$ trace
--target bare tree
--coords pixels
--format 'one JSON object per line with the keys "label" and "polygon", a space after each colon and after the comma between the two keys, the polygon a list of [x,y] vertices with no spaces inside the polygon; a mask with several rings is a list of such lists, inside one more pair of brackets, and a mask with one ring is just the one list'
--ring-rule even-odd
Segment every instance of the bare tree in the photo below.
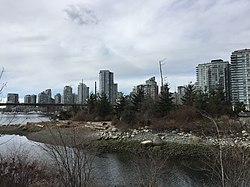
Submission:
{"label": "bare tree", "polygon": [[220,186],[225,187],[246,187],[250,185],[250,148],[247,146],[240,145],[234,142],[229,139],[228,140],[222,139],[222,135],[219,128],[217,121],[208,115],[202,114],[203,116],[211,121],[216,129],[217,134],[215,140],[215,147],[211,148],[211,152],[207,158],[203,160],[205,164],[208,171],[209,171],[219,178],[220,182]]}
{"label": "bare tree", "polygon": [[62,185],[69,187],[87,187],[94,186],[94,181],[93,172],[94,168],[93,164],[96,157],[96,150],[91,149],[91,142],[89,142],[75,129],[66,129],[68,130],[57,128],[52,128],[54,129],[49,129],[50,133],[50,144],[46,144],[41,148],[46,152],[47,152],[52,161],[55,165],[57,171],[61,179]]}
{"label": "bare tree", "polygon": [[166,179],[166,176],[168,172],[167,168],[168,170],[167,164],[168,158],[159,151],[157,150],[148,150],[144,152],[136,155],[135,156],[131,161],[131,163],[134,167],[134,171],[136,180],[134,185],[136,186],[147,187],[151,187],[162,186],[161,184],[162,180]]}

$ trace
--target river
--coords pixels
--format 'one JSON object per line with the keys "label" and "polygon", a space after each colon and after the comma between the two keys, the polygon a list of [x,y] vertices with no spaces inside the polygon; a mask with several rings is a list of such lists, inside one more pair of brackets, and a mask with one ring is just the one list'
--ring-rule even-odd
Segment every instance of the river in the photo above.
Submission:
{"label": "river", "polygon": [[[134,164],[136,162],[131,162],[131,159],[135,159],[137,157],[135,155],[121,154],[113,154],[103,154],[96,157],[94,163],[94,175],[99,183],[104,183],[108,186],[131,186],[131,184],[138,180],[138,171]],[[201,186],[202,181],[204,178],[204,176],[200,177],[198,174],[193,171],[187,169],[182,163],[177,160],[170,160],[172,161],[167,161],[166,165],[169,166],[164,176],[161,180],[161,187],[195,187]],[[14,153],[21,153],[25,152],[34,158],[38,159],[45,158],[45,152],[41,148],[42,143],[32,142],[34,141],[28,140],[25,136],[13,135],[2,135],[0,138],[0,152],[2,155]],[[47,120],[49,119],[40,116],[28,115],[16,115],[15,120],[12,120],[13,124],[21,123],[25,125],[24,121],[28,122],[37,121]],[[145,170],[149,169],[147,168],[148,164],[144,163]],[[4,118],[1,119],[4,120]]]}

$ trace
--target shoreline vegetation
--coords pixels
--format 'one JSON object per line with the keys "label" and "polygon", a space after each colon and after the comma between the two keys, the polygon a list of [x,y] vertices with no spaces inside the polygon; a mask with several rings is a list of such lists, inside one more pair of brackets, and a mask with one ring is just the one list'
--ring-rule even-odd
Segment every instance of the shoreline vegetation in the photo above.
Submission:
{"label": "shoreline vegetation", "polygon": [[[55,143],[55,138],[60,135],[64,138],[69,138],[73,135],[78,137],[79,143],[93,146],[102,153],[120,153],[124,152],[131,153],[137,153],[147,151],[159,151],[170,158],[193,158],[207,156],[212,149],[218,149],[218,139],[213,136],[207,136],[193,132],[183,132],[177,129],[171,131],[155,132],[149,126],[141,127],[137,129],[129,129],[125,131],[122,131],[112,125],[112,121],[90,122],[81,122],[69,120],[62,120],[60,121],[56,121],[32,123],[28,123],[25,125],[8,125],[0,126],[0,134],[12,134],[24,136],[33,141],[47,144],[51,144]],[[250,137],[247,132],[243,130],[235,135],[234,137],[233,134],[223,135],[220,139],[220,144],[226,147],[234,147],[234,145],[250,148]],[[70,146],[70,144],[66,146]]]}

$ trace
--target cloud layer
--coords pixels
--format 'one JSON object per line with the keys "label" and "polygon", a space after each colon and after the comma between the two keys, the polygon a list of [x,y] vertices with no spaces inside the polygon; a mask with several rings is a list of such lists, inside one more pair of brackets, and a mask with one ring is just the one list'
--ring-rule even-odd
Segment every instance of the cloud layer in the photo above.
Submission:
{"label": "cloud layer", "polygon": [[37,94],[46,88],[51,88],[54,94],[63,90],[64,85],[72,85],[76,89],[77,84],[82,80],[94,90],[94,81],[98,81],[98,74],[100,69],[109,69],[115,73],[115,79],[119,86],[119,90],[129,94],[134,85],[142,83],[151,76],[156,76],[159,81],[159,68],[158,61],[167,57],[163,68],[164,75],[170,84],[172,91],[176,86],[186,84],[191,81],[195,82],[195,68],[198,63],[204,63],[217,58],[229,60],[231,52],[237,49],[250,48],[250,23],[248,19],[250,15],[250,1],[246,0],[235,1],[231,0],[207,0],[199,1],[181,0],[159,0],[155,1],[147,0],[128,0],[124,1],[106,0],[87,0],[82,3],[75,0],[55,0],[51,1],[45,0],[38,1],[28,0],[17,1],[13,0],[0,0],[0,65],[6,69],[1,82],[9,82],[3,93],[18,92],[22,98],[26,94]]}

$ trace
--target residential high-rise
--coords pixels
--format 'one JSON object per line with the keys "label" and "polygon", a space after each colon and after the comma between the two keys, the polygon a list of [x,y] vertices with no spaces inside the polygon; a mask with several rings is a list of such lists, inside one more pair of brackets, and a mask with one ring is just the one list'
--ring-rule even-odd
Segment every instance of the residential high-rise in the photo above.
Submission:
{"label": "residential high-rise", "polygon": [[72,87],[70,86],[65,86],[63,92],[63,103],[66,104],[73,104],[74,99],[72,91]]}
{"label": "residential high-rise", "polygon": [[224,93],[227,100],[230,101],[231,96],[230,87],[230,66],[228,61],[224,61],[220,59],[216,59],[218,60],[212,60],[210,63],[200,64],[196,67],[196,79],[197,77],[196,88],[199,90],[203,91],[204,93],[208,93],[213,90],[220,87],[223,88]]}
{"label": "residential high-rise", "polygon": [[62,102],[62,98],[60,93],[58,93],[54,96],[55,102],[55,104],[61,104]]}
{"label": "residential high-rise", "polygon": [[28,104],[31,103],[31,95],[25,95],[24,98],[24,103]]}
{"label": "residential high-rise", "polygon": [[78,103],[81,104],[86,104],[87,102],[88,97],[89,99],[89,87],[88,87],[83,83],[79,83],[78,88]]}
{"label": "residential high-rise", "polygon": [[117,83],[115,86],[114,81],[114,74],[108,70],[101,70],[99,73],[99,92],[100,94],[104,93],[107,97],[109,101],[111,104],[115,104],[117,93]]}
{"label": "residential high-rise", "polygon": [[44,104],[53,103],[52,101],[53,99],[51,97],[51,89],[46,89],[46,90],[41,92],[41,93],[38,94],[38,103]]}
{"label": "residential high-rise", "polygon": [[19,103],[19,95],[15,93],[8,93],[7,96],[7,103]]}
{"label": "residential high-rise", "polygon": [[31,95],[30,99],[30,103],[35,104],[37,99],[37,95]]}
{"label": "residential high-rise", "polygon": [[145,81],[145,84],[142,84],[135,87],[133,91],[134,93],[138,92],[138,89],[142,89],[144,91],[144,95],[150,97],[155,100],[156,100],[156,99],[158,96],[158,86],[156,80],[155,82],[155,77],[151,77],[151,78]]}
{"label": "residential high-rise", "polygon": [[245,49],[241,50],[237,50],[233,52],[232,51],[231,60],[231,84],[232,100],[233,104],[237,102],[242,102],[246,104],[248,111],[250,108],[250,49]]}

